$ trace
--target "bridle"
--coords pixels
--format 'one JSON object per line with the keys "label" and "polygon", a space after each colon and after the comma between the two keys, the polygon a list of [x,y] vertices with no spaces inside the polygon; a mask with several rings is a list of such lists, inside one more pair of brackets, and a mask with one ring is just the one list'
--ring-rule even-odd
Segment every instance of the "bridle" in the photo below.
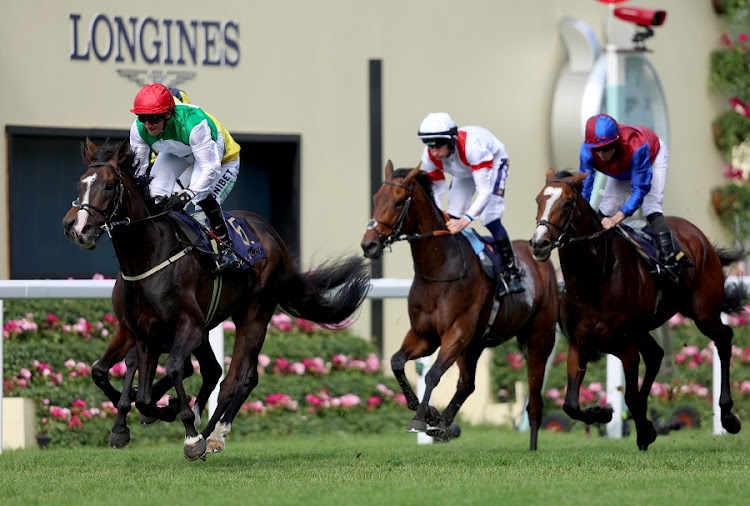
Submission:
{"label": "bridle", "polygon": [[[453,235],[447,230],[436,230],[429,232],[414,234],[405,234],[401,233],[404,224],[413,198],[413,186],[415,182],[413,179],[408,186],[404,184],[392,181],[383,181],[381,185],[390,185],[407,189],[408,195],[400,212],[393,224],[391,225],[384,223],[373,218],[368,221],[366,229],[374,231],[381,243],[383,247],[390,247],[393,243],[405,240],[409,242],[426,238]],[[463,265],[463,270],[461,275],[448,279],[441,279],[433,278],[417,272],[415,263],[415,272],[424,279],[435,282],[446,282],[455,281],[464,278],[469,272],[468,265],[462,248],[458,247],[461,254]],[[387,236],[383,236],[377,229],[378,225],[388,228],[391,232]],[[453,237],[458,241],[458,235]]]}
{"label": "bridle", "polygon": [[107,162],[94,162],[88,166],[88,169],[99,167],[109,167],[118,177],[118,184],[116,196],[110,203],[107,208],[103,210],[97,207],[87,203],[81,204],[79,198],[72,202],[72,206],[85,211],[91,215],[92,210],[104,217],[104,222],[100,228],[104,229],[111,239],[111,229],[116,226],[130,224],[131,220],[127,216],[124,220],[118,221],[112,221],[122,203],[125,191],[121,172],[119,168]]}
{"label": "bridle", "polygon": [[92,210],[100,214],[104,219],[104,223],[99,227],[106,232],[110,239],[112,238],[112,229],[118,226],[126,226],[140,222],[151,220],[169,213],[167,211],[136,220],[132,220],[127,216],[121,220],[112,221],[121,206],[126,192],[121,171],[118,167],[107,162],[95,162],[88,165],[88,169],[99,167],[108,167],[118,176],[118,184],[116,197],[111,201],[107,208],[103,210],[97,207],[87,203],[81,204],[79,199],[75,199],[71,205],[92,215]]}
{"label": "bridle", "polygon": [[[550,225],[560,231],[560,234],[552,247],[555,248],[560,248],[574,242],[589,240],[605,234],[607,230],[603,229],[589,235],[568,237],[568,229],[577,230],[573,222],[573,218],[574,212],[579,208],[576,206],[571,206],[570,211],[567,216],[564,225],[562,226],[548,220],[544,219],[538,221],[536,226],[545,226],[549,231]],[[582,197],[577,188],[569,182],[561,179],[551,179],[546,182],[551,182],[562,183],[571,188],[575,195],[575,201]],[[578,209],[578,216],[580,217],[581,213]],[[587,206],[592,211],[591,207]]]}
{"label": "bridle", "polygon": [[[391,181],[383,181],[381,185],[390,185],[408,189],[408,196],[400,213],[392,225],[381,222],[373,218],[368,221],[366,229],[374,231],[377,235],[383,246],[387,247],[396,242],[403,241],[411,241],[426,238],[440,236],[451,235],[449,231],[445,230],[436,230],[429,232],[414,234],[402,234],[401,230],[407,217],[412,200],[414,180],[408,185]],[[391,230],[390,235],[384,236],[377,229],[378,224]]]}

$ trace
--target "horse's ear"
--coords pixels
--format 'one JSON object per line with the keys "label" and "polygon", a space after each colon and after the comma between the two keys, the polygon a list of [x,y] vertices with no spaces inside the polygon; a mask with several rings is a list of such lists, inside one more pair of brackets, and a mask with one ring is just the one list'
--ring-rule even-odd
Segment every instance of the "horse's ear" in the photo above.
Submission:
{"label": "horse's ear", "polygon": [[388,160],[385,166],[385,179],[390,181],[394,168],[391,160]]}
{"label": "horse's ear", "polygon": [[588,176],[589,172],[585,172],[583,173],[579,173],[574,176],[573,175],[572,181],[571,181],[573,185],[578,185]]}
{"label": "horse's ear", "polygon": [[85,143],[82,143],[81,148],[81,153],[84,164],[88,166],[96,160],[93,156],[93,152],[98,151],[100,147],[96,146],[87,136]]}
{"label": "horse's ear", "polygon": [[420,164],[410,171],[407,175],[404,180],[404,184],[408,185],[411,184],[412,180],[419,174],[421,164]]}
{"label": "horse's ear", "polygon": [[130,151],[129,139],[126,139],[119,144],[116,151],[115,155],[116,161],[117,159],[118,166],[121,166],[123,161]]}
{"label": "horse's ear", "polygon": [[546,181],[548,181],[555,178],[555,173],[553,169],[551,168],[549,168],[546,173]]}

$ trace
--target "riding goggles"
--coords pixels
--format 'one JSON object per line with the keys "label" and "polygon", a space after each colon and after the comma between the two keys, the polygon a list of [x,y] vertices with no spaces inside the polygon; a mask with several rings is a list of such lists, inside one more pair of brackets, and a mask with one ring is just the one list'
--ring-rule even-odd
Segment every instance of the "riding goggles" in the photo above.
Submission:
{"label": "riding goggles", "polygon": [[165,112],[160,114],[141,114],[137,115],[137,120],[144,124],[148,122],[149,123],[154,124],[158,123],[166,118]]}

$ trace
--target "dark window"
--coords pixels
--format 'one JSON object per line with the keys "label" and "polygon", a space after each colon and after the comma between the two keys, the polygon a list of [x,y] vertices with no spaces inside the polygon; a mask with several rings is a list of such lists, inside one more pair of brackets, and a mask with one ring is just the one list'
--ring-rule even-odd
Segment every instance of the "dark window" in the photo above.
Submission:
{"label": "dark window", "polygon": [[[127,131],[32,128],[8,126],[6,130],[8,142],[9,249],[10,279],[71,278],[87,279],[98,273],[113,278],[118,270],[117,261],[110,241],[104,236],[96,251],[84,251],[63,236],[61,220],[77,196],[76,182],[85,169],[80,153],[80,146],[88,135],[96,145],[106,140],[119,141],[127,137]],[[241,147],[241,167],[236,186],[225,203],[226,210],[243,209],[255,212],[270,222],[282,237],[293,254],[299,252],[299,164],[300,136],[235,135]]]}

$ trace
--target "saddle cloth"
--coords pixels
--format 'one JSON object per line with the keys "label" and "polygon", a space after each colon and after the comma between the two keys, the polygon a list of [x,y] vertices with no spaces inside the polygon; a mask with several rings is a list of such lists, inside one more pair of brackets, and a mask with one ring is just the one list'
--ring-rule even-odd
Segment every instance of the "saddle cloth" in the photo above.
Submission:
{"label": "saddle cloth", "polygon": [[[223,212],[231,242],[231,246],[235,253],[245,259],[248,263],[243,262],[238,270],[243,271],[247,269],[258,260],[266,258],[266,252],[261,242],[249,228],[244,220],[227,212]],[[189,215],[179,212],[172,212],[169,216],[188,236],[191,242],[209,251],[213,251],[210,238],[204,230],[211,227],[207,225],[205,214],[201,212]]]}
{"label": "saddle cloth", "polygon": [[[658,242],[655,233],[651,227],[646,225],[640,226],[633,226],[620,223],[618,231],[625,239],[630,241],[633,246],[652,271],[656,271],[659,264],[659,251]],[[678,259],[681,256],[682,250],[679,244],[673,240],[675,254]]]}
{"label": "saddle cloth", "polygon": [[465,228],[461,233],[470,242],[475,254],[479,257],[484,273],[489,279],[496,280],[505,272],[505,265],[499,253],[494,247],[494,239],[491,237],[483,237],[474,228]]}

